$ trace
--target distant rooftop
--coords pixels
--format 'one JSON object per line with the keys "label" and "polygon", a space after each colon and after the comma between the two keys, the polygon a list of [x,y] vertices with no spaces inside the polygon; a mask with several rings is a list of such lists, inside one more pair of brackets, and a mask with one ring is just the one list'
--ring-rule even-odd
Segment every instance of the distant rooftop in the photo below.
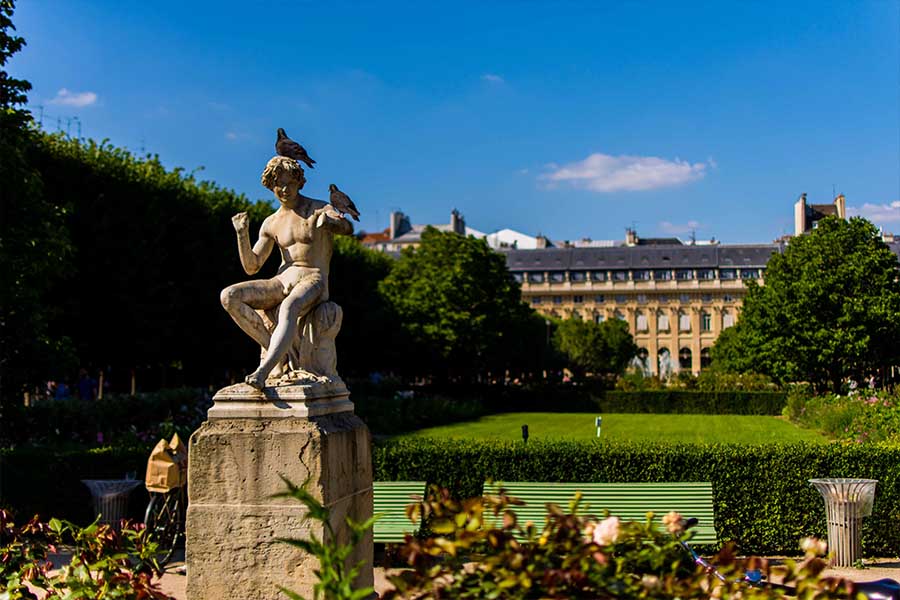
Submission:
{"label": "distant rooftop", "polygon": [[645,246],[594,248],[565,247],[530,250],[510,250],[506,252],[507,264],[511,271],[535,271],[581,269],[612,269],[699,268],[719,268],[764,267],[773,253],[782,251],[783,246],[778,244],[718,245],[680,245],[663,246],[649,245]]}

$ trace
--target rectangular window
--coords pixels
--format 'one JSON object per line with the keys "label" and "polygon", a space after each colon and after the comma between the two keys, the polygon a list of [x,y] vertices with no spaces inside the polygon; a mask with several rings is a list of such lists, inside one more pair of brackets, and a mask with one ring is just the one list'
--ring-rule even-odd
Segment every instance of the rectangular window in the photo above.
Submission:
{"label": "rectangular window", "polygon": [[721,280],[731,280],[736,279],[737,274],[734,269],[719,269],[719,276]]}
{"label": "rectangular window", "polygon": [[646,304],[648,300],[648,296],[645,294],[638,294],[637,297],[637,302],[640,304]]}
{"label": "rectangular window", "polygon": [[707,304],[712,302],[712,294],[706,293],[705,293],[701,295],[701,300],[703,303],[707,303]]}
{"label": "rectangular window", "polygon": [[596,295],[594,299],[595,302],[598,303],[604,303],[605,301],[605,296],[601,294],[602,295]]}
{"label": "rectangular window", "polygon": [[646,315],[642,314],[638,314],[636,320],[636,327],[637,331],[648,331],[648,320]]}
{"label": "rectangular window", "polygon": [[711,315],[707,313],[702,313],[701,318],[701,331],[707,332],[711,331]]}
{"label": "rectangular window", "polygon": [[730,327],[734,325],[734,315],[729,312],[725,312],[723,315],[723,329]]}
{"label": "rectangular window", "polygon": [[689,294],[681,294],[680,293],[679,298],[680,303],[685,304],[689,304],[691,300],[691,298]]}
{"label": "rectangular window", "polygon": [[533,272],[528,274],[528,281],[531,283],[544,283],[544,272]]}
{"label": "rectangular window", "polygon": [[516,272],[512,273],[513,278],[516,282],[521,283],[523,282],[523,274],[520,272]]}
{"label": "rectangular window", "polygon": [[607,281],[607,271],[591,271],[590,273],[592,281]]}
{"label": "rectangular window", "polygon": [[653,278],[656,280],[661,280],[663,281],[672,279],[672,271],[667,269],[668,270],[655,270],[653,273]]}
{"label": "rectangular window", "polygon": [[553,296],[552,299],[553,304],[561,304],[562,302],[562,296]]}
{"label": "rectangular window", "polygon": [[697,278],[701,280],[708,280],[715,279],[715,269],[697,269]]}
{"label": "rectangular window", "polygon": [[612,271],[612,279],[615,281],[626,281],[628,278],[628,272],[619,270],[617,271]]}
{"label": "rectangular window", "polygon": [[573,295],[573,302],[577,304],[583,303],[583,296],[579,295],[575,295],[574,297]]}
{"label": "rectangular window", "polygon": [[679,317],[679,330],[683,332],[690,331],[691,327],[690,316],[687,314],[681,314]]}
{"label": "rectangular window", "polygon": [[724,294],[723,297],[723,301],[727,303],[729,303],[734,302],[734,298],[735,297],[730,294]]}
{"label": "rectangular window", "polygon": [[577,282],[581,282],[585,281],[585,272],[581,271],[573,271],[569,273],[570,281]]}
{"label": "rectangular window", "polygon": [[740,273],[742,279],[757,279],[759,276],[757,269],[741,269]]}
{"label": "rectangular window", "polygon": [[595,322],[599,324],[600,323],[601,323],[605,320],[605,316],[601,314],[597,314],[595,317]]}
{"label": "rectangular window", "polygon": [[560,271],[550,272],[550,281],[553,283],[560,283],[565,281],[565,272]]}
{"label": "rectangular window", "polygon": [[669,317],[664,314],[660,314],[657,318],[658,331],[669,331]]}
{"label": "rectangular window", "polygon": [[690,269],[680,269],[676,271],[676,280],[689,280],[693,279],[694,272]]}
{"label": "rectangular window", "polygon": [[538,305],[542,303],[542,297],[538,296],[535,296],[531,298],[531,304],[534,305]]}
{"label": "rectangular window", "polygon": [[632,272],[632,279],[636,281],[645,281],[650,279],[650,270],[636,270]]}
{"label": "rectangular window", "polygon": [[658,296],[658,301],[660,304],[664,304],[669,302],[669,298],[666,294],[662,294]]}
{"label": "rectangular window", "polygon": [[626,301],[626,296],[622,294],[617,294],[614,299],[617,304],[624,304]]}

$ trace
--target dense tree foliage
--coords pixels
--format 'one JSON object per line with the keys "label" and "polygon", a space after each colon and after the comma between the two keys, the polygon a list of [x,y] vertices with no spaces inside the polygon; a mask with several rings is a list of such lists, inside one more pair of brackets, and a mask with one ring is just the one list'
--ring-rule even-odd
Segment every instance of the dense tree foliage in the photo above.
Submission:
{"label": "dense tree foliage", "polygon": [[763,373],[779,381],[808,381],[819,390],[839,390],[848,379],[860,381],[900,362],[900,284],[897,258],[883,242],[876,227],[862,218],[852,218],[848,221],[830,217],[820,221],[818,227],[809,234],[792,238],[784,253],[772,255],[766,270],[764,287],[750,281],[739,323],[721,335],[713,349],[714,364],[726,371]]}
{"label": "dense tree foliage", "polygon": [[503,256],[490,249],[486,241],[429,228],[422,235],[421,246],[404,250],[390,274],[381,282],[379,289],[396,312],[415,347],[418,369],[446,375],[505,369],[514,365],[525,353],[535,355],[535,336],[543,344],[543,328],[533,316],[533,311],[521,302],[519,287],[509,273]]}
{"label": "dense tree foliage", "polygon": [[39,381],[68,361],[66,338],[51,336],[48,327],[53,314],[49,300],[50,290],[66,273],[65,265],[70,255],[69,239],[64,224],[66,207],[53,202],[46,197],[41,175],[29,161],[29,151],[37,136],[30,113],[23,109],[31,85],[26,81],[11,77],[6,70],[8,60],[25,45],[23,38],[15,35],[12,20],[14,5],[8,0],[0,0],[0,266],[0,401],[19,396],[23,389]]}
{"label": "dense tree foliage", "polygon": [[595,376],[609,377],[622,374],[630,361],[634,357],[638,350],[628,329],[627,323],[618,319],[612,319],[597,323],[573,317],[559,323],[553,335],[553,343],[568,359],[569,367],[578,375],[591,374]]}
{"label": "dense tree foliage", "polygon": [[355,238],[338,235],[335,239],[335,251],[331,262],[330,297],[342,307],[344,319],[338,340],[339,371],[345,376],[352,375],[362,376],[375,371],[390,371],[403,362],[409,343],[392,307],[379,293],[377,284],[390,273],[394,261],[389,255],[365,248]]}
{"label": "dense tree foliage", "polygon": [[255,351],[219,306],[218,290],[246,277],[240,267],[230,217],[237,212],[249,209],[252,221],[258,224],[272,209],[266,202],[251,203],[244,197],[184,174],[181,169],[166,170],[156,156],[141,158],[106,143],[68,139],[58,135],[40,135],[33,148],[31,162],[43,176],[47,200],[67,209],[66,228],[76,251],[65,266],[71,277],[54,291],[53,303],[61,311],[54,330],[73,339],[81,366],[99,368],[111,367],[113,380],[122,386],[133,368],[143,369],[142,378],[158,385],[184,380],[205,384],[210,376],[222,377],[225,368],[251,364]]}

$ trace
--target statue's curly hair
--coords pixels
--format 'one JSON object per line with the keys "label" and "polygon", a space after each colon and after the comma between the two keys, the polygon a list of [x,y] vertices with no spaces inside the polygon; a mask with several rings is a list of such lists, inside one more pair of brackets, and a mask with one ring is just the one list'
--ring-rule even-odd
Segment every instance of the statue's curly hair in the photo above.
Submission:
{"label": "statue's curly hair", "polygon": [[282,171],[286,171],[293,176],[298,178],[305,173],[296,160],[287,157],[279,156],[275,156],[269,160],[261,176],[261,182],[263,186],[272,191],[278,176]]}

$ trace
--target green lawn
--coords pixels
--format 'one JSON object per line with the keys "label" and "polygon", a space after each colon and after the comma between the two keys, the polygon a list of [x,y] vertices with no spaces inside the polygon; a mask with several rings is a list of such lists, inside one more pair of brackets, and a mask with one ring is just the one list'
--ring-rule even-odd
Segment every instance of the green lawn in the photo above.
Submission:
{"label": "green lawn", "polygon": [[[601,441],[664,441],[688,443],[742,443],[793,442],[802,441],[826,443],[827,439],[816,432],[800,428],[780,418],[767,416],[664,414],[603,414]],[[402,437],[444,437],[457,438],[521,440],[521,425],[529,425],[529,440],[545,439],[596,440],[595,414],[585,413],[508,413],[483,417],[478,420],[419,430]]]}

